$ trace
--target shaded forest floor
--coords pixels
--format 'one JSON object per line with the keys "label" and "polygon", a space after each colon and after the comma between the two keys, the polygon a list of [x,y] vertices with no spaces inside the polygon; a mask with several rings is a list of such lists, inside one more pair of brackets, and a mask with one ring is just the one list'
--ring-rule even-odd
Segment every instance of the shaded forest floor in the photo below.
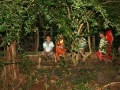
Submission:
{"label": "shaded forest floor", "polygon": [[82,62],[78,63],[76,67],[73,65],[72,61],[68,61],[62,60],[58,63],[55,66],[54,61],[48,60],[49,61],[44,61],[43,60],[41,69],[43,73],[43,74],[38,75],[37,79],[35,81],[30,90],[106,90],[107,87],[107,90],[119,90],[120,86],[120,60],[119,58],[111,62],[101,61],[94,59],[96,60],[89,58],[91,59],[88,59],[84,62]]}

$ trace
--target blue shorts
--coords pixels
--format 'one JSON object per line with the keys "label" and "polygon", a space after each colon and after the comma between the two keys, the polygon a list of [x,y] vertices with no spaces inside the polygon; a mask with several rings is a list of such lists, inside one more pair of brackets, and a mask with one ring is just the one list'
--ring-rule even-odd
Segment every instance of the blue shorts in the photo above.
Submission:
{"label": "blue shorts", "polygon": [[[54,52],[50,52],[50,58],[51,57],[52,57]],[[46,55],[47,57],[49,52],[46,52]],[[44,54],[44,51],[43,52]]]}

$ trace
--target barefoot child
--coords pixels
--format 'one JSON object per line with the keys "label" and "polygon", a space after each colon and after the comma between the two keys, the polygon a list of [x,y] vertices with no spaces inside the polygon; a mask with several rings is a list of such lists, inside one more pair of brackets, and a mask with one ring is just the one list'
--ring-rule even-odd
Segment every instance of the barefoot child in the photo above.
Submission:
{"label": "barefoot child", "polygon": [[[54,45],[52,41],[51,42],[51,38],[48,34],[45,38],[46,38],[46,40],[43,44],[43,48],[44,50],[42,54],[44,56],[49,56],[54,57],[55,61],[56,64],[56,57],[54,52],[53,51]],[[39,66],[41,62],[41,58],[39,58]]]}

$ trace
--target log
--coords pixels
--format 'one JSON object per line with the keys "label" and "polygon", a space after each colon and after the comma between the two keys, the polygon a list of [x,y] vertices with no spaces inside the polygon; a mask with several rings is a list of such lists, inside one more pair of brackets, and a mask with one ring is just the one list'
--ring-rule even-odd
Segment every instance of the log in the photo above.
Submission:
{"label": "log", "polygon": [[110,83],[106,85],[101,88],[96,89],[99,90],[120,90],[120,82],[114,82]]}

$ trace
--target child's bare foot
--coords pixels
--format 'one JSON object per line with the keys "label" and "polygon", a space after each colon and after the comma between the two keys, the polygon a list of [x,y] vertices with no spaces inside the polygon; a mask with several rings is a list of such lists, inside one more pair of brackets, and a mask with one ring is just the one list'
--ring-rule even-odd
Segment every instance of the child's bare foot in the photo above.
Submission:
{"label": "child's bare foot", "polygon": [[39,81],[36,77],[35,83],[38,84],[39,82]]}
{"label": "child's bare foot", "polygon": [[55,58],[55,63],[57,63],[57,60]]}
{"label": "child's bare foot", "polygon": [[40,69],[40,65],[37,65],[37,69]]}
{"label": "child's bare foot", "polygon": [[106,63],[110,62],[111,64],[112,62],[112,60],[106,60]]}

